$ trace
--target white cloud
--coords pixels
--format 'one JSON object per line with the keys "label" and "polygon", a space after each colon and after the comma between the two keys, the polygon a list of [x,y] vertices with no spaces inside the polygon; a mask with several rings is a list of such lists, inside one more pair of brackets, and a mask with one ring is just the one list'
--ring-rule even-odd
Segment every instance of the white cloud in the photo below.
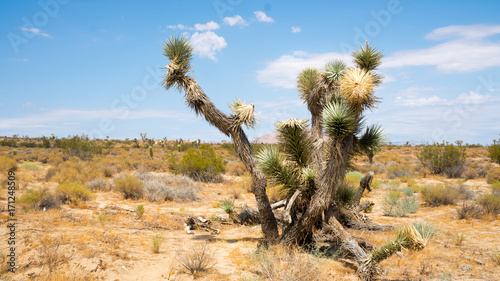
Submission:
{"label": "white cloud", "polygon": [[405,98],[401,96],[397,96],[394,101],[395,104],[401,106],[415,107],[422,106],[428,106],[441,104],[445,104],[447,101],[437,96],[433,96],[428,98],[423,98],[425,97],[419,98],[413,97]]}
{"label": "white cloud", "polygon": [[296,88],[296,77],[301,70],[306,67],[315,67],[320,69],[324,66],[326,62],[336,59],[340,59],[349,64],[351,62],[352,58],[350,54],[344,54],[335,52],[319,54],[312,54],[302,51],[296,51],[291,55],[284,55],[277,59],[266,63],[267,64],[264,69],[257,71],[257,79],[259,83],[269,86],[273,86],[287,88]]}
{"label": "white cloud", "polygon": [[24,58],[18,59],[20,58],[13,58],[10,60],[14,61],[25,62],[29,62],[29,60]]}
{"label": "white cloud", "polygon": [[31,33],[34,33],[32,34],[37,35],[45,37],[51,38],[52,36],[48,34],[41,31],[40,29],[36,28],[28,28],[22,27],[21,30]]}
{"label": "white cloud", "polygon": [[230,25],[228,26],[233,26],[238,25],[243,26],[247,24],[245,20],[239,15],[235,15],[234,17],[226,17],[223,19],[224,23]]}
{"label": "white cloud", "polygon": [[467,26],[454,25],[440,28],[434,30],[430,33],[425,36],[426,39],[431,40],[441,40],[448,39],[456,37],[460,38],[473,39],[483,38],[491,36],[500,33],[500,25],[469,25]]}
{"label": "white cloud", "polygon": [[437,29],[428,34],[425,38],[436,40],[454,38],[448,41],[426,49],[407,50],[397,52],[383,61],[381,68],[385,68],[409,66],[436,66],[438,70],[447,73],[457,72],[460,73],[477,71],[494,66],[500,66],[500,43],[495,41],[487,40],[489,36],[500,34],[500,25],[472,25],[470,26],[450,26]]}
{"label": "white cloud", "polygon": [[194,25],[194,29],[198,31],[207,31],[219,29],[220,26],[216,23],[213,21],[211,21],[205,24],[196,24]]}
{"label": "white cloud", "polygon": [[398,106],[409,107],[415,107],[428,106],[443,105],[447,106],[460,105],[476,105],[483,104],[489,102],[493,102],[500,101],[500,98],[494,98],[488,95],[484,95],[478,94],[472,91],[458,95],[455,99],[449,100],[440,97],[436,95],[433,95],[429,97],[422,97],[423,93],[428,92],[434,92],[440,90],[439,88],[427,88],[411,87],[402,91],[401,91],[394,101],[394,104]]}
{"label": "white cloud", "polygon": [[167,25],[166,28],[169,29],[176,29],[185,30],[194,29],[192,28],[191,28],[182,24],[179,24],[175,25]]}
{"label": "white cloud", "polygon": [[172,25],[167,25],[166,28],[169,29],[189,30],[206,31],[215,30],[220,28],[219,24],[215,23],[214,21],[210,21],[205,24],[200,24],[198,23],[193,26],[195,27],[192,27],[186,26],[182,24]]}
{"label": "white cloud", "polygon": [[293,26],[291,27],[292,33],[298,33],[302,31],[303,30],[299,27],[295,27]]}
{"label": "white cloud", "polygon": [[274,19],[268,16],[262,11],[254,11],[254,13],[258,21],[265,22],[269,23],[274,22]]}
{"label": "white cloud", "polygon": [[218,61],[214,54],[227,46],[227,44],[224,38],[211,31],[201,33],[197,32],[192,35],[190,39],[190,42],[193,48],[194,52],[198,54],[201,58],[207,57],[214,61]]}

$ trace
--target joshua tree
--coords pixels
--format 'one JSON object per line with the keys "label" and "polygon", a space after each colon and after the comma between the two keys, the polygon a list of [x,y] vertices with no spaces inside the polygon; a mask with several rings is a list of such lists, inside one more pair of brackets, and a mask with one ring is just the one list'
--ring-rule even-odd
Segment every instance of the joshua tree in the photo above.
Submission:
{"label": "joshua tree", "polygon": [[[356,213],[345,209],[335,202],[334,197],[336,190],[343,181],[353,156],[378,147],[382,139],[382,128],[377,125],[364,129],[363,111],[374,108],[378,100],[373,91],[383,78],[375,72],[381,61],[382,54],[368,44],[353,53],[355,67],[347,68],[345,63],[338,61],[327,63],[323,72],[313,68],[306,68],[298,75],[297,84],[301,96],[311,113],[311,128],[307,120],[290,119],[277,124],[277,129],[280,134],[280,147],[268,147],[260,151],[255,157],[242,125],[249,127],[255,126],[254,105],[245,103],[238,99],[229,105],[232,113],[228,115],[217,109],[191,75],[192,48],[185,38],[179,37],[172,37],[164,43],[164,55],[170,59],[170,63],[166,66],[167,73],[163,81],[164,86],[169,89],[175,86],[185,93],[186,102],[198,115],[202,115],[207,121],[233,140],[235,150],[252,177],[252,189],[256,199],[261,225],[266,241],[272,244],[279,243],[286,245],[304,245],[312,242],[314,230],[321,227],[321,234],[333,236],[334,240],[340,241],[341,250],[355,258],[359,265],[358,272],[363,279],[370,280],[377,272],[377,263],[397,250],[417,231],[411,228],[391,245],[368,254],[344,228],[352,226],[363,227],[367,225],[357,219]],[[288,198],[281,204],[271,204],[266,194],[267,178],[283,185]],[[272,209],[277,206],[285,206],[283,231],[280,238],[276,218]],[[361,193],[370,183],[374,173],[369,173],[360,186]]]}

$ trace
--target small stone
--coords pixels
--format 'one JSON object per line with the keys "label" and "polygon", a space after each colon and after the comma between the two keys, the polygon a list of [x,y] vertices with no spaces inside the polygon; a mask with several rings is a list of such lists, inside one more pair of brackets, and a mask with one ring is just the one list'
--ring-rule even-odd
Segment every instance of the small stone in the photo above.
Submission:
{"label": "small stone", "polygon": [[224,222],[229,220],[229,214],[216,214],[215,217],[221,221],[223,221]]}
{"label": "small stone", "polygon": [[486,264],[482,261],[478,259],[473,260],[478,264],[480,265],[484,265]]}
{"label": "small stone", "polygon": [[465,272],[472,270],[473,266],[469,264],[462,264],[461,267],[461,269]]}

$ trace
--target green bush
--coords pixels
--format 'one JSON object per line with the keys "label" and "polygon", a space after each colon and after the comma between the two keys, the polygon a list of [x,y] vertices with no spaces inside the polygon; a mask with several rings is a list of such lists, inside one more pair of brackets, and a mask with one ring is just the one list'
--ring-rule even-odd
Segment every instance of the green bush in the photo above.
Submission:
{"label": "green bush", "polygon": [[123,176],[115,180],[114,181],[115,187],[116,185],[117,190],[123,194],[125,199],[139,199],[143,197],[143,182],[139,179],[133,176],[129,175],[125,176]]}
{"label": "green bush", "polygon": [[99,146],[96,141],[91,140],[85,135],[80,136],[76,135],[75,136],[66,138],[56,139],[54,146],[62,149],[66,153],[70,156],[76,156],[82,159],[87,159],[91,158],[94,154],[102,154],[102,147]]}
{"label": "green bush", "polygon": [[41,169],[41,168],[38,164],[31,162],[24,162],[26,163],[22,163],[20,166],[22,169],[30,171],[40,171]]}
{"label": "green bush", "polygon": [[500,144],[495,143],[489,147],[489,156],[491,159],[493,161],[499,164],[500,164]]}
{"label": "green bush", "polygon": [[459,189],[453,186],[449,185],[439,184],[441,185],[427,185],[421,187],[421,191],[422,199],[427,202],[429,206],[452,205],[458,200],[462,197]]}
{"label": "green bush", "polygon": [[478,200],[478,204],[483,207],[483,208],[487,213],[494,214],[500,214],[500,197],[494,194],[483,194]]}
{"label": "green bush", "polygon": [[388,195],[384,196],[382,204],[382,208],[385,215],[389,216],[404,217],[411,213],[416,213],[419,208],[420,204],[417,200],[416,196],[413,195],[409,196],[402,193],[398,191],[391,191]]}
{"label": "green bush", "polygon": [[90,200],[93,196],[92,192],[84,185],[75,180],[70,182],[66,182],[59,184],[56,190],[56,195],[62,203],[70,202],[75,203],[82,201]]}
{"label": "green bush", "polygon": [[500,181],[500,168],[494,168],[489,171],[487,175],[487,182],[490,183],[494,183],[496,181]]}
{"label": "green bush", "polygon": [[23,206],[29,209],[33,208],[35,209],[44,210],[57,208],[61,205],[59,199],[47,190],[40,191],[33,189],[28,189],[25,193],[16,199],[16,203],[18,203]]}
{"label": "green bush", "polygon": [[336,191],[335,195],[336,201],[341,203],[341,204],[349,206],[355,203],[356,196],[357,194],[357,190],[352,184],[344,183],[340,185],[339,185]]}
{"label": "green bush", "polygon": [[498,196],[500,196],[500,181],[497,181],[493,182],[493,183],[491,187],[492,190],[492,194],[494,194]]}
{"label": "green bush", "polygon": [[456,146],[447,142],[442,144],[437,143],[425,146],[418,156],[419,159],[424,166],[430,169],[431,172],[435,174],[446,174],[448,177],[457,178],[461,176],[465,169],[466,151],[466,147],[459,144]]}
{"label": "green bush", "polygon": [[225,172],[225,165],[222,159],[218,157],[214,149],[208,145],[202,144],[197,149],[193,148],[188,149],[178,164],[178,172],[196,180],[207,182],[219,182],[223,179],[221,175]]}
{"label": "green bush", "polygon": [[17,161],[9,157],[4,156],[0,156],[0,171],[3,172],[12,171],[16,171],[18,167],[18,165]]}

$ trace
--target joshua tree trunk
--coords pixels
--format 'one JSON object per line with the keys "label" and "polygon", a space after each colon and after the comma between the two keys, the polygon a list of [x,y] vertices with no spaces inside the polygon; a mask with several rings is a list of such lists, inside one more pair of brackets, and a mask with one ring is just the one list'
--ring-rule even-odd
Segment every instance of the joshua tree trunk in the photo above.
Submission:
{"label": "joshua tree trunk", "polygon": [[[266,239],[270,243],[277,243],[279,240],[279,236],[276,219],[273,213],[266,191],[267,181],[265,176],[255,165],[252,148],[245,133],[240,126],[234,126],[231,118],[219,110],[215,106],[201,88],[193,77],[188,76],[182,81],[181,86],[184,90],[187,104],[194,109],[197,114],[203,115],[206,120],[212,125],[216,127],[224,134],[231,137],[234,144],[235,150],[247,169],[251,173],[252,179],[252,190],[256,199],[257,205],[259,211],[262,230]],[[166,67],[176,67],[170,64]]]}

